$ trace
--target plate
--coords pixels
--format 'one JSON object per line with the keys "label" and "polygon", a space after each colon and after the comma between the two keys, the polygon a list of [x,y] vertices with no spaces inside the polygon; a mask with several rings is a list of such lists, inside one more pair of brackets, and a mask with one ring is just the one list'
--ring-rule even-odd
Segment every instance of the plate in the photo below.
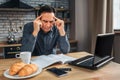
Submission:
{"label": "plate", "polygon": [[9,69],[6,70],[3,75],[7,78],[12,79],[23,79],[32,77],[38,75],[42,70],[42,68],[40,68],[37,70],[38,71],[28,76],[22,77],[17,76],[19,75],[15,75],[13,76],[9,75]]}

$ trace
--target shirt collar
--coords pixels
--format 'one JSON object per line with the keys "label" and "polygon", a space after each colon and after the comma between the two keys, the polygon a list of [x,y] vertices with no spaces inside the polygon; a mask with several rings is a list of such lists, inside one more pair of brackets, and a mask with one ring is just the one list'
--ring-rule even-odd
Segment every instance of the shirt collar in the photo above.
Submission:
{"label": "shirt collar", "polygon": [[52,27],[50,31],[46,33],[41,29],[40,32],[44,35],[50,34],[49,35],[53,32],[53,28]]}

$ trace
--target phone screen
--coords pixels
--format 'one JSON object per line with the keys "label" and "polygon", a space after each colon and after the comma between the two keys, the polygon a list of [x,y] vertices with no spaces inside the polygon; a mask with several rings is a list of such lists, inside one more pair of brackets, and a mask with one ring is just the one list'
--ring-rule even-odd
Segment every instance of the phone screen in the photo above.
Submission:
{"label": "phone screen", "polygon": [[58,77],[63,76],[64,76],[68,73],[64,71],[54,67],[54,68],[47,69],[47,71],[51,72],[58,76]]}

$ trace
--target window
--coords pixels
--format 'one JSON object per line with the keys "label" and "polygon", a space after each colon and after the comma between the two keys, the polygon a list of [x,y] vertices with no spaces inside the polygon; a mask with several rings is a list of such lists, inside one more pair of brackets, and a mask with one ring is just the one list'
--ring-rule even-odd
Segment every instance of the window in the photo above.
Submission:
{"label": "window", "polygon": [[113,0],[113,29],[116,30],[120,30],[120,0]]}

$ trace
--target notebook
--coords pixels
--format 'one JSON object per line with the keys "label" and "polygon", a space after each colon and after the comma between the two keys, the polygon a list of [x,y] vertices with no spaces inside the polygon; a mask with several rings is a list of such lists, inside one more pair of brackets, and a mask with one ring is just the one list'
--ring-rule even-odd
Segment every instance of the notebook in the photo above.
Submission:
{"label": "notebook", "polygon": [[81,58],[79,58],[75,60],[70,62],[69,64],[72,65],[81,67],[94,70],[99,68],[107,63],[113,59],[113,57],[111,53],[112,53],[112,49],[114,38],[114,34],[112,33],[108,33],[106,34],[98,34],[96,38],[96,43],[95,50],[93,55],[89,55]]}

